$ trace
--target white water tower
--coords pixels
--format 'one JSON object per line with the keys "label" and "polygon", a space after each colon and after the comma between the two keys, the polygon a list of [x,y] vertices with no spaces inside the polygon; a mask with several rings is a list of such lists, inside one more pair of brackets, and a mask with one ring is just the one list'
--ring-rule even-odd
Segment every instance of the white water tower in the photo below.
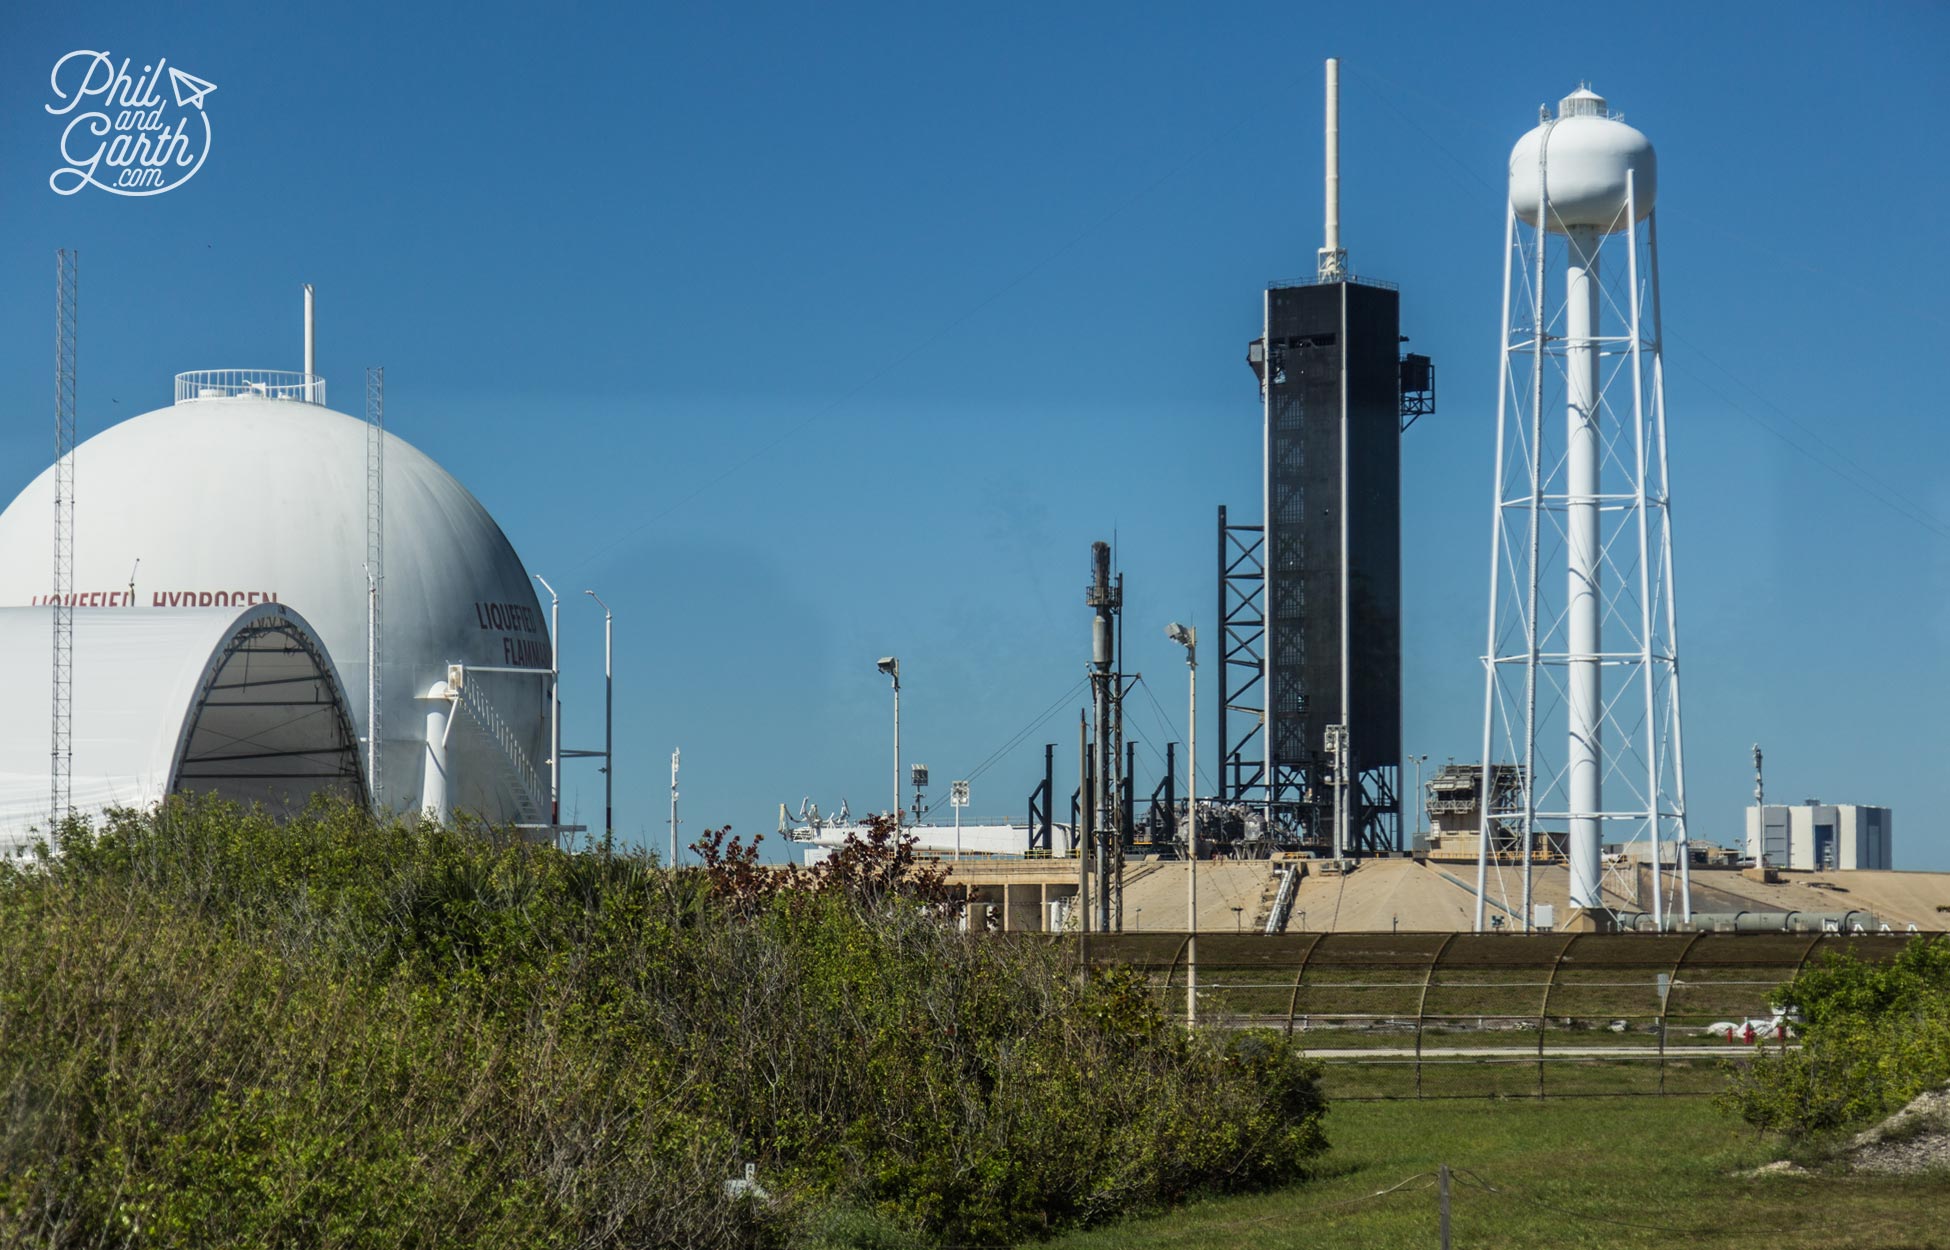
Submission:
{"label": "white water tower", "polygon": [[[1483,804],[1475,928],[1484,928],[1486,903],[1498,897],[1521,922],[1531,916],[1532,860],[1560,845],[1569,865],[1571,904],[1589,912],[1647,912],[1663,927],[1668,910],[1690,920],[1656,235],[1657,166],[1652,143],[1582,85],[1517,142],[1509,160],[1503,316],[1481,794],[1508,798]],[[1494,764],[1517,765],[1522,784],[1499,789],[1490,783]],[[1651,897],[1644,897],[1634,863],[1650,864]],[[1608,860],[1607,845],[1625,845],[1625,855]]]}

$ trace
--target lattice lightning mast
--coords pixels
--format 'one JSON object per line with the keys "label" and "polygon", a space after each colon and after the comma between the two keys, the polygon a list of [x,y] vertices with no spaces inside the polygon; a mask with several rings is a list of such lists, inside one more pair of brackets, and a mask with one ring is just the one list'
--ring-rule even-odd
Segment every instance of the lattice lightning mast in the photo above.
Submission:
{"label": "lattice lightning mast", "polygon": [[61,823],[72,810],[74,581],[74,454],[76,442],[76,364],[78,300],[78,253],[68,248],[57,251],[56,387],[52,595],[51,740],[50,843],[58,845]]}
{"label": "lattice lightning mast", "polygon": [[384,366],[367,367],[365,384],[367,431],[366,567],[368,582],[368,783],[374,811],[384,812],[381,760],[382,726],[382,672],[384,576]]}

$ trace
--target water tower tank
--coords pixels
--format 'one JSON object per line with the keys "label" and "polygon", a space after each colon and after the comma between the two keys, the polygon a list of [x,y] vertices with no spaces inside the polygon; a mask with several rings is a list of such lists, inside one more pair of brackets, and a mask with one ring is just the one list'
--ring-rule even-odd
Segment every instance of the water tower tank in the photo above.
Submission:
{"label": "water tower tank", "polygon": [[[1550,202],[1548,229],[1558,234],[1579,226],[1610,234],[1627,228],[1650,214],[1658,191],[1655,149],[1643,133],[1610,115],[1605,99],[1584,86],[1560,101],[1557,117],[1543,121],[1517,141],[1509,160],[1509,200],[1519,219],[1534,227],[1539,224],[1539,184]],[[1632,174],[1634,216],[1629,222],[1626,217],[1627,173]]]}

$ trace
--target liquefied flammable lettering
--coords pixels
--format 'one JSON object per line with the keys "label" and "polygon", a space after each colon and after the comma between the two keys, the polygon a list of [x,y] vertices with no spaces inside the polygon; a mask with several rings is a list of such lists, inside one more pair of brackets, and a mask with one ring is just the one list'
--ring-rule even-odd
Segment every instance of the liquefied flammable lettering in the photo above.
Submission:
{"label": "liquefied flammable lettering", "polygon": [[538,624],[534,612],[527,606],[515,603],[475,602],[475,607],[479,629],[486,631],[539,633]]}
{"label": "liquefied flammable lettering", "polygon": [[545,644],[533,640],[504,636],[503,641],[505,663],[510,666],[546,669],[551,668],[549,650]]}

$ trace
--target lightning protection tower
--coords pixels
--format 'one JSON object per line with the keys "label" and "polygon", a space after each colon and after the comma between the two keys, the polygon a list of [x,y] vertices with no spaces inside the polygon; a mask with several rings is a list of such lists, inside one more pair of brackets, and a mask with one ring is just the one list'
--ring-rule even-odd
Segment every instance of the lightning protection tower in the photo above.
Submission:
{"label": "lightning protection tower", "polygon": [[[1690,920],[1669,486],[1656,249],[1656,160],[1651,142],[1582,86],[1518,142],[1510,156],[1488,639],[1486,656],[1482,795],[1506,797],[1482,806],[1474,927],[1484,928],[1486,902],[1496,893],[1524,928],[1531,926],[1531,866],[1542,855],[1568,859],[1573,923],[1608,925],[1618,910],[1649,912],[1662,928],[1673,905]],[[1492,786],[1496,764],[1516,765],[1518,786]],[[1636,842],[1638,853],[1607,857],[1605,847]],[[1650,866],[1650,898],[1640,889],[1639,860]]]}
{"label": "lightning protection tower", "polygon": [[57,255],[56,378],[52,602],[50,805],[48,834],[50,845],[58,847],[64,821],[72,812],[74,593],[74,465],[76,441],[76,357],[78,326],[78,252],[64,248]]}

